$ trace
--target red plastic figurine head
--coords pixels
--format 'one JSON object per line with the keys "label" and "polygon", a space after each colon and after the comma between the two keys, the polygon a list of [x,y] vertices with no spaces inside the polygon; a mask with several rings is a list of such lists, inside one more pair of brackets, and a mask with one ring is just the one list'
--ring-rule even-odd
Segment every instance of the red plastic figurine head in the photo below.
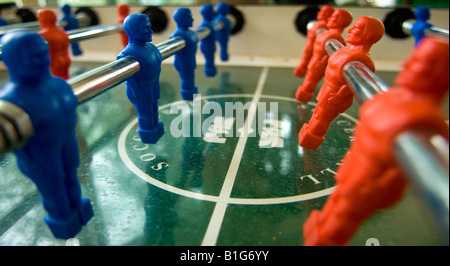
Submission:
{"label": "red plastic figurine head", "polygon": [[365,16],[362,16],[357,19],[352,28],[347,31],[348,35],[345,41],[355,46],[363,46],[365,51],[369,51],[372,45],[380,40],[384,34],[385,31],[383,23],[378,20],[377,19]]}
{"label": "red plastic figurine head", "polygon": [[411,57],[404,63],[402,71],[398,75],[395,80],[397,86],[405,87],[415,92],[428,94],[436,98],[439,103],[448,90],[449,86],[449,45],[448,41],[430,37],[425,37],[413,51]]}
{"label": "red plastic figurine head", "polygon": [[129,15],[129,6],[126,4],[118,4],[117,7],[117,11],[119,16],[122,17],[127,17],[125,16]]}
{"label": "red plastic figurine head", "polygon": [[56,26],[57,18],[56,14],[51,10],[47,9],[40,9],[42,10],[38,10],[38,20],[42,28],[46,28],[50,26]]}
{"label": "red plastic figurine head", "polygon": [[350,12],[347,11],[342,9],[338,9],[333,12],[333,13],[329,18],[327,22],[327,27],[331,29],[335,28],[340,29],[343,31],[351,22],[353,18]]}
{"label": "red plastic figurine head", "polygon": [[324,5],[319,11],[317,14],[317,19],[320,21],[327,21],[327,19],[331,16],[334,11],[334,8],[332,6],[328,5]]}

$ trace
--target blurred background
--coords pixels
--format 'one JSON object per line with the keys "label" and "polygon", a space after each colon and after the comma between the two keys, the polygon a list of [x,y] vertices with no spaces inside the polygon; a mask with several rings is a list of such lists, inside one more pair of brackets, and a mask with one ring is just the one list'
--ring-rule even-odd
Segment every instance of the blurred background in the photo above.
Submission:
{"label": "blurred background", "polygon": [[[225,1],[231,4],[274,5],[299,5],[312,4],[317,5],[324,4],[328,4],[340,6],[364,6],[387,7],[408,6],[412,7],[426,5],[432,8],[448,8],[450,2],[446,0],[229,0]],[[25,6],[38,6],[42,7],[46,6],[50,7],[65,4],[69,4],[73,6],[102,6],[115,5],[121,3],[125,3],[131,5],[198,5],[208,3],[216,3],[220,1],[216,0],[18,0],[14,1],[8,0],[0,0],[0,4],[8,4],[15,3],[18,7]]]}

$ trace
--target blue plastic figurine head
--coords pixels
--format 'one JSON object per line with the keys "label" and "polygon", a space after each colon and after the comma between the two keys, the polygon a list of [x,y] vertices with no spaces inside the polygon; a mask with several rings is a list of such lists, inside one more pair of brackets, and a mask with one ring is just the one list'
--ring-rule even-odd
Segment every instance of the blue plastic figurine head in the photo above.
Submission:
{"label": "blue plastic figurine head", "polygon": [[0,40],[0,44],[2,48],[2,59],[9,70],[11,81],[29,81],[31,82],[45,78],[51,75],[49,69],[50,61],[48,53],[48,45],[44,40],[42,36],[35,32],[23,30],[7,32]]}
{"label": "blue plastic figurine head", "polygon": [[205,4],[201,6],[200,12],[202,16],[205,20],[209,21],[213,20],[216,14],[215,15],[215,11],[213,5],[209,4]]}
{"label": "blue plastic figurine head", "polygon": [[417,20],[421,20],[426,21],[430,19],[430,12],[428,7],[423,7],[423,6],[421,7],[417,7],[414,12],[414,14]]}
{"label": "blue plastic figurine head", "polygon": [[173,17],[178,27],[183,29],[187,29],[193,25],[193,20],[192,15],[190,9],[186,8],[179,8],[175,10],[174,13]]}
{"label": "blue plastic figurine head", "polygon": [[123,23],[124,30],[128,37],[130,43],[143,42],[152,42],[152,37],[153,31],[151,28],[151,24],[147,15],[143,14],[133,14],[126,17]]}
{"label": "blue plastic figurine head", "polygon": [[224,16],[228,15],[230,11],[229,11],[230,9],[228,4],[223,2],[221,2],[216,5],[216,6],[218,14],[220,14]]}
{"label": "blue plastic figurine head", "polygon": [[64,14],[68,16],[72,15],[71,14],[71,7],[67,4],[63,4],[65,5],[61,6],[61,9]]}

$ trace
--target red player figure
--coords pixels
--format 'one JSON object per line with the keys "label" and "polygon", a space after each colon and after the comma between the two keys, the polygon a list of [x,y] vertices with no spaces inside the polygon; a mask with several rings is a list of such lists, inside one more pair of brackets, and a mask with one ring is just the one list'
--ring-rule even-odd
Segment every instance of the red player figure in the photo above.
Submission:
{"label": "red player figure", "polygon": [[305,123],[299,133],[299,145],[308,149],[315,150],[323,141],[326,133],[331,123],[339,114],[344,112],[352,105],[353,99],[353,93],[350,87],[347,83],[342,70],[345,65],[352,61],[357,61],[366,65],[370,70],[374,71],[375,67],[368,53],[372,45],[382,38],[384,31],[384,26],[379,20],[365,16],[358,18],[353,27],[348,30],[348,34],[346,40],[351,46],[342,48],[332,54],[329,58],[325,73],[325,79],[317,97],[318,102],[308,124]]}
{"label": "red player figure", "polygon": [[317,14],[318,21],[314,23],[314,25],[308,30],[307,35],[307,40],[305,45],[303,49],[303,54],[300,62],[294,70],[294,75],[301,78],[305,76],[307,69],[308,64],[312,56],[314,43],[316,38],[316,34],[317,30],[322,28],[328,30],[327,25],[327,19],[331,16],[334,11],[333,7],[328,5],[324,5]]}
{"label": "red player figure", "polygon": [[304,238],[304,245],[347,245],[349,240],[356,232],[361,223],[379,209],[390,207],[400,200],[408,183],[393,155],[393,143],[398,134],[412,128],[421,128],[434,130],[448,139],[449,129],[445,121],[446,117],[442,110],[440,102],[448,90],[449,82],[449,43],[435,39],[425,38],[406,63],[395,81],[397,87],[386,92],[375,96],[362,105],[360,112],[360,121],[355,130],[355,139],[352,143],[349,151],[337,171],[336,178],[337,183],[336,190],[331,194],[322,211],[314,210],[303,226]]}
{"label": "red player figure", "polygon": [[[118,21],[116,22],[123,24],[124,19],[129,15],[129,6],[126,4],[118,4],[117,6],[117,10],[119,17]],[[121,40],[124,47],[126,47],[128,44],[128,38],[127,34],[123,31],[121,31],[120,34]]]}
{"label": "red player figure", "polygon": [[346,44],[342,35],[343,30],[352,22],[352,16],[347,10],[337,9],[333,13],[328,19],[327,24],[328,30],[318,35],[314,44],[312,57],[308,65],[308,71],[302,85],[299,86],[295,95],[296,99],[302,102],[307,103],[312,97],[319,81],[323,78],[329,57],[329,55],[325,47],[327,41],[331,39],[336,39],[344,45]]}
{"label": "red player figure", "polygon": [[69,69],[71,62],[69,51],[70,42],[68,34],[64,30],[59,28],[56,23],[57,22],[57,18],[56,14],[52,11],[48,9],[42,9],[38,11],[38,20],[42,29],[39,33],[42,37],[43,36],[49,45],[50,67],[51,73],[55,76],[61,77],[66,80],[69,79]]}

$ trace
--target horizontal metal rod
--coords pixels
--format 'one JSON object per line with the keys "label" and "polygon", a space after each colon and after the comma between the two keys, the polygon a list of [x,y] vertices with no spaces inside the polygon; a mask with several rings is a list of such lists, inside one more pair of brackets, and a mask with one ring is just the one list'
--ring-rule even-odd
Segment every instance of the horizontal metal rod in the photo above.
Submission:
{"label": "horizontal metal rod", "polygon": [[[437,229],[447,238],[442,241],[448,244],[448,240],[449,226],[448,222],[449,212],[449,184],[448,180],[449,172],[449,167],[448,140],[439,135],[434,132],[427,132],[428,129],[416,129],[403,132],[397,136],[394,142],[393,152],[398,163],[409,180],[417,196],[424,205],[429,213]],[[389,89],[386,83],[361,62],[352,61],[346,64],[343,68],[343,74],[349,85],[354,93],[356,99],[361,104],[368,100],[377,94],[387,91]],[[344,47],[338,40],[330,39],[325,43],[327,51],[329,55]],[[435,145],[432,140],[440,139],[439,145]]]}
{"label": "horizontal metal rod", "polygon": [[[72,88],[80,103],[84,102],[91,98],[92,98],[110,88],[114,87],[132,76],[140,70],[140,65],[136,58],[129,56],[102,66],[70,79],[67,81]],[[176,37],[155,45],[158,49],[162,56],[163,61],[185,47],[185,42],[183,38],[179,37]],[[210,34],[210,30],[207,28],[200,28],[195,32],[200,40],[206,37]],[[109,31],[106,27],[105,31]]]}
{"label": "horizontal metal rod", "polygon": [[[136,73],[140,70],[140,65],[136,58],[129,56],[114,61],[72,78],[67,81],[72,88],[80,104],[121,83]],[[28,115],[20,108],[11,109],[11,103],[3,103],[0,100],[0,152],[8,152],[13,148],[19,146],[33,134],[31,123]],[[185,41],[180,37],[176,37],[155,45],[162,55],[163,60],[169,57],[185,47]],[[195,32],[200,40],[207,37],[210,33],[210,30],[206,28],[198,28]],[[223,23],[217,23],[216,28],[223,28]],[[16,109],[19,111],[11,112]]]}
{"label": "horizontal metal rod", "polygon": [[175,38],[170,39],[163,42],[155,45],[157,47],[161,54],[163,58],[163,60],[169,57],[185,47],[185,42],[183,38],[179,37],[175,37]]}
{"label": "horizontal metal rod", "polygon": [[346,64],[343,69],[345,78],[351,87],[354,93],[356,100],[361,104],[368,100],[377,94],[388,90],[388,86],[364,64],[356,61],[353,61]]}
{"label": "horizontal metal rod", "polygon": [[[81,41],[112,34],[119,32],[123,30],[123,25],[119,23],[117,24],[104,25],[96,26],[86,27],[68,31],[66,33],[68,34],[70,42],[73,43],[79,42]],[[2,53],[1,47],[0,45],[0,57]],[[60,21],[57,23],[65,23],[64,21]],[[40,31],[40,28],[36,29]],[[34,22],[29,22],[32,23],[36,23]],[[5,33],[7,32],[6,30]]]}
{"label": "horizontal metal rod", "polygon": [[327,39],[329,40],[325,41],[325,48],[328,54],[330,55],[337,51],[338,50],[344,47],[345,47],[341,42],[336,39]]}
{"label": "horizontal metal rod", "polygon": [[[429,27],[431,28],[426,28],[425,31],[425,35],[428,36],[435,36],[449,38],[449,30],[433,26]],[[403,32],[406,34],[410,35],[411,33],[412,28],[414,24],[414,20],[408,20],[404,22],[403,21],[402,28]]]}
{"label": "horizontal metal rod", "polygon": [[[114,61],[108,64],[91,70],[83,74],[70,79],[67,81],[72,88],[80,103],[88,100],[115,86],[129,78],[140,70],[139,62],[134,57],[126,57],[122,59]],[[155,45],[161,54],[163,59],[164,60],[171,56],[185,47],[185,42],[183,38],[179,37],[176,37]],[[210,35],[210,30],[205,27],[196,29],[195,32],[200,41]],[[223,23],[215,23],[214,25],[217,30],[223,29]],[[93,34],[87,34],[91,37]]]}
{"label": "horizontal metal rod", "polygon": [[119,23],[118,24],[114,24],[97,26],[87,27],[69,31],[65,32],[69,35],[69,39],[71,43],[78,42],[85,40],[103,36],[119,32],[123,30],[123,25]]}
{"label": "horizontal metal rod", "polygon": [[[69,34],[69,38],[71,42],[77,42],[89,39],[107,35],[123,31],[123,25],[119,23],[116,24],[104,25],[82,28],[75,30],[67,31],[67,34]],[[203,39],[210,34],[209,29],[205,27],[197,30],[196,32],[199,39]],[[166,50],[168,45],[172,46],[170,40],[167,41],[160,44],[161,48],[163,48],[163,43]],[[220,22],[215,24],[217,29],[221,29],[224,25]]]}
{"label": "horizontal metal rod", "polygon": [[31,21],[33,22],[29,22],[14,24],[3,26],[0,27],[0,36],[1,36],[8,32],[8,31],[20,29],[35,30],[39,30],[41,29],[40,25],[38,21]]}
{"label": "horizontal metal rod", "polygon": [[419,129],[412,129],[398,135],[394,144],[394,151],[395,157],[408,177],[415,193],[418,197],[428,213],[430,220],[439,231],[439,240],[448,246],[449,240],[449,162],[449,149],[448,140],[439,135]]}
{"label": "horizontal metal rod", "polygon": [[[70,79],[67,81],[72,88],[80,103],[84,102],[121,83],[139,71],[140,69],[139,63],[136,58],[134,58],[129,56],[91,70],[85,73]],[[183,38],[179,37],[176,37],[155,45],[161,54],[162,54],[163,61],[185,47],[185,42]],[[210,33],[209,28],[198,28],[195,32],[200,40],[207,37]]]}
{"label": "horizontal metal rod", "polygon": [[[0,37],[6,33],[7,32],[13,30],[21,29],[28,30],[40,31],[42,29],[39,22],[37,21],[34,21],[30,22],[20,23],[3,26],[0,27]],[[89,19],[85,14],[81,13],[75,15],[75,18],[78,20],[79,24],[79,30],[83,30],[83,26],[84,28],[90,24]],[[59,27],[63,27],[67,26],[67,22],[62,20],[58,20],[57,22],[57,26]]]}
{"label": "horizontal metal rod", "polygon": [[119,84],[133,75],[141,69],[139,63],[134,57],[125,57],[87,72],[68,80],[68,83],[72,88],[80,104],[98,95],[106,90]]}

